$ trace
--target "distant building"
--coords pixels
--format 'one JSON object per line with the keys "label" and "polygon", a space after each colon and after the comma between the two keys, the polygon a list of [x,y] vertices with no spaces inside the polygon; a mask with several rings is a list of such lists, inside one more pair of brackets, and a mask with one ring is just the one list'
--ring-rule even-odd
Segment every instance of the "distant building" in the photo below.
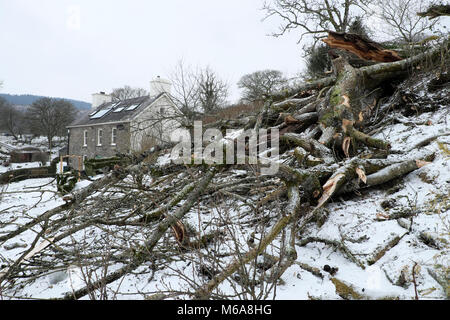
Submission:
{"label": "distant building", "polygon": [[[113,101],[113,97],[102,92],[92,95],[92,112],[88,113],[76,120],[67,127],[69,132],[68,154],[82,157],[84,159],[112,157],[119,153],[129,153],[140,152],[156,144],[169,141],[171,132],[179,126],[176,118],[178,111],[170,97],[171,83],[158,77],[150,83],[150,95],[117,102]],[[71,167],[78,167],[77,159],[70,159]]]}
{"label": "distant building", "polygon": [[39,162],[44,162],[48,161],[49,157],[49,155],[45,152],[38,148],[32,147],[27,147],[20,149],[16,149],[10,152],[10,162],[13,163],[18,163]]}

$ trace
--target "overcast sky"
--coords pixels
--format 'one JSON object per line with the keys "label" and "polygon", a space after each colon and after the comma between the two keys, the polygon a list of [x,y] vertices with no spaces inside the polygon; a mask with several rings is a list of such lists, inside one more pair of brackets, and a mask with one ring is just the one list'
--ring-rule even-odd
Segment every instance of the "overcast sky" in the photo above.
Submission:
{"label": "overcast sky", "polygon": [[156,76],[167,77],[180,59],[194,66],[209,66],[231,85],[232,101],[240,96],[236,84],[242,75],[264,69],[277,69],[292,77],[304,67],[296,34],[275,38],[267,35],[277,29],[277,20],[263,21],[262,0],[17,0],[0,0],[0,78],[4,83],[0,92],[16,94],[24,93],[78,99],[90,102],[92,93],[102,91],[110,92],[114,88],[127,84],[148,89],[150,80]]}

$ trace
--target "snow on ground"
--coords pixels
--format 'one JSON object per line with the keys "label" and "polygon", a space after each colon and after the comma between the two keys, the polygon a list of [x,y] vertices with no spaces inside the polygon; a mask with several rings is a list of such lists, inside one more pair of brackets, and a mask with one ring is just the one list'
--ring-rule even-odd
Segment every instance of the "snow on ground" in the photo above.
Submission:
{"label": "snow on ground", "polygon": [[[321,227],[312,224],[301,238],[314,237],[343,244],[354,256],[350,257],[342,249],[320,241],[312,241],[304,246],[297,246],[297,260],[284,274],[276,290],[276,299],[341,299],[333,282],[337,279],[349,285],[363,297],[372,299],[383,298],[414,299],[416,288],[420,299],[443,299],[448,295],[436,279],[435,274],[445,274],[450,266],[450,197],[450,158],[440,149],[439,142],[449,147],[450,135],[440,137],[424,149],[437,152],[434,161],[400,179],[399,186],[363,190],[360,195],[342,201],[338,198],[326,208],[328,219]],[[56,191],[55,181],[51,179],[35,179],[10,184],[0,189],[0,236],[31,220],[41,214],[64,203]],[[190,281],[204,281],[190,261],[192,257],[187,254],[175,257],[164,270],[153,271],[151,263],[144,263],[132,273],[111,284],[107,287],[115,293],[108,298],[127,299],[142,299],[149,292],[184,289]],[[411,125],[399,124],[389,125],[375,136],[389,141],[395,150],[406,150],[428,137],[450,132],[450,116],[448,106],[436,112],[408,118],[418,122],[431,121],[432,125]],[[56,266],[52,272],[16,290],[14,297],[53,298],[84,286],[83,270],[76,266]],[[241,209],[225,202],[216,204],[215,210],[201,206],[192,210],[185,220],[187,224],[198,226],[205,232],[218,228],[217,223],[223,227],[234,228],[231,222],[241,217]],[[0,264],[18,259],[33,241],[40,228],[36,227],[12,239],[0,244]],[[123,231],[110,227],[107,234],[95,228],[73,235],[73,242],[104,240],[106,245],[108,236]],[[257,240],[261,235],[249,224],[245,227],[233,229],[236,237],[243,240],[242,253],[249,249],[245,241],[252,232]],[[233,249],[233,241],[228,241],[219,250],[224,253],[223,263],[232,261],[224,254]],[[226,281],[219,287],[225,294],[233,294],[233,284]],[[323,279],[302,268],[302,263],[322,271]],[[326,264],[338,270],[334,276],[322,270]],[[163,155],[158,161],[162,166],[170,161],[169,155]],[[91,182],[84,181],[76,185],[76,191],[88,186]],[[379,213],[400,218],[386,220],[380,219]],[[139,241],[144,236],[136,232],[132,237],[133,241]],[[118,263],[109,267],[108,272],[116,270],[122,265]],[[234,170],[234,176],[243,175],[246,171]],[[153,182],[151,177],[145,177],[144,184]],[[412,283],[413,267],[417,288]],[[387,200],[395,204],[391,206],[383,205]],[[52,219],[64,218],[63,213]],[[161,241],[169,241],[169,235]],[[280,244],[275,240],[274,247]]]}
{"label": "snow on ground", "polygon": [[[56,186],[53,178],[47,178],[45,179],[32,179],[14,183],[5,186],[1,186],[0,195],[0,234],[15,230],[19,226],[23,225],[35,218],[44,212],[65,203],[56,192]],[[27,249],[36,236],[35,230],[32,229],[21,234],[17,237],[4,242],[0,251],[0,262],[5,262],[5,259],[15,259],[19,257],[26,247]]]}
{"label": "snow on ground", "polygon": [[18,169],[33,168],[37,168],[43,165],[39,162],[30,162],[28,163],[11,163],[8,167],[2,166],[0,166],[0,174],[5,172]]}

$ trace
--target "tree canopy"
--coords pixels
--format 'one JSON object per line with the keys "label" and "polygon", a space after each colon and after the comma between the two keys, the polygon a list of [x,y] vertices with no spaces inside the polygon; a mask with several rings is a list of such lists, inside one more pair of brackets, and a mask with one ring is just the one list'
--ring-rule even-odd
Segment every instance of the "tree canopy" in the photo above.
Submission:
{"label": "tree canopy", "polygon": [[245,75],[241,78],[237,84],[239,88],[243,90],[241,101],[245,102],[254,102],[263,100],[274,92],[281,89],[287,82],[281,71],[275,70],[264,70],[258,71]]}

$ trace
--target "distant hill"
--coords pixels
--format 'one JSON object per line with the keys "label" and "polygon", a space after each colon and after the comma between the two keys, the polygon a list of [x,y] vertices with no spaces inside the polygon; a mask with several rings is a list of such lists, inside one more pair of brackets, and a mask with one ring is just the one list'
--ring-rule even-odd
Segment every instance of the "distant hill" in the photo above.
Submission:
{"label": "distant hill", "polygon": [[[25,106],[30,105],[35,101],[39,99],[44,98],[44,96],[28,95],[29,94],[18,95],[4,94],[0,94],[0,96],[9,102],[14,105],[20,105]],[[91,104],[83,101],[76,100],[70,99],[66,99],[64,98],[66,100],[72,103],[76,108],[80,110],[84,110],[91,109]],[[57,98],[59,99],[63,99],[63,98]]]}

